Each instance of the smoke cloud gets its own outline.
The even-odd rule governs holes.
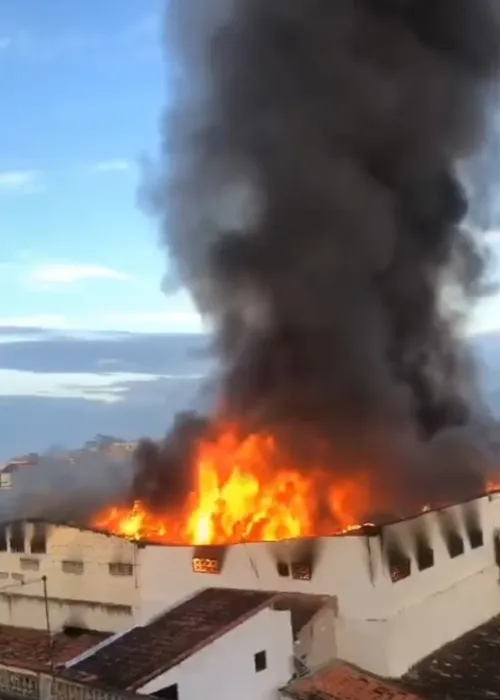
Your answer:
[[[0,490],[0,523],[20,519],[38,519],[62,523],[84,523],[88,521],[91,514],[112,502],[126,503],[133,482],[133,467],[131,459],[113,460],[101,452],[92,453],[87,451],[79,456],[75,454],[72,463],[62,455],[41,456],[37,464],[21,466],[11,474],[11,489]]]
[[[263,425],[310,448],[307,435],[316,434],[327,440],[334,468],[349,471],[369,464],[376,478],[398,490],[400,500],[458,498],[481,491],[490,460],[479,447],[474,426],[487,419],[476,385],[472,363],[460,338],[466,310],[485,292],[485,255],[480,238],[465,222],[484,224],[484,194],[476,186],[468,219],[467,185],[477,185],[489,111],[494,107],[500,59],[499,3],[488,0],[169,0],[165,43],[172,72],[170,106],[164,118],[161,171],[150,195],[177,278],[190,289],[200,311],[212,321],[223,372],[220,389],[223,412],[252,429]],[[164,449],[150,446],[139,455],[139,479],[147,473],[151,491],[164,492],[163,477],[170,463]]]

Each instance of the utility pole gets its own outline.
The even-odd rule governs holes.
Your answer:
[[[43,575],[41,579],[42,581],[45,612],[46,622],[46,628],[48,639],[48,656],[50,665],[51,675],[54,678],[54,668],[53,649],[53,645],[51,631],[50,621],[49,606],[49,602],[47,584],[47,576]]]

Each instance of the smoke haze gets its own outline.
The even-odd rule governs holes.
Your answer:
[[[500,54],[499,9],[495,0],[182,0],[168,0],[166,46],[175,70],[171,107],[163,120],[163,169],[151,195],[154,208],[162,223],[163,239],[179,279],[189,287],[201,312],[213,321],[223,373],[220,390],[223,413],[251,428],[263,425],[290,440],[290,433],[304,441],[310,432],[326,438],[335,469],[369,463],[376,477],[400,486],[400,497],[453,498],[480,491],[488,459],[469,438],[478,417],[485,419],[471,361],[460,340],[460,323],[466,310],[485,291],[485,250],[465,223],[468,208],[465,188],[456,173],[481,149],[485,136],[487,107],[494,105]],[[481,225],[484,209],[481,192],[476,187],[471,217]],[[155,468],[147,471],[160,473],[162,460],[157,454]],[[139,469],[148,469],[143,455]]]

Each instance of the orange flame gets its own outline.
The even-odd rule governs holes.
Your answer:
[[[180,507],[160,513],[151,511],[138,500],[131,509],[113,507],[98,515],[91,524],[97,529],[128,538],[168,544],[204,545],[256,541],[274,541],[303,537],[333,535],[358,529],[374,503],[382,508],[387,485],[373,485],[370,470],[358,470],[354,476],[349,478],[318,465],[309,464],[307,471],[289,463],[272,435],[260,433],[241,439],[235,429],[225,429],[213,441],[205,440],[198,445],[194,461],[195,488]],[[432,508],[427,503],[420,511],[427,512]],[[486,491],[496,490],[492,482]]]
[[[224,544],[245,541],[273,541],[324,534],[332,534],[357,528],[363,513],[367,511],[370,491],[368,480],[360,477],[351,480],[339,479],[333,483],[331,474],[327,470],[309,465],[307,473],[291,465],[282,466],[279,461],[283,458],[272,435],[257,433],[240,440],[235,430],[228,429],[220,433],[216,441],[204,441],[199,444],[195,460],[196,487],[181,508],[159,514],[151,512],[138,500],[131,509],[110,508],[96,517],[92,524],[95,528],[132,539],[175,544]]]

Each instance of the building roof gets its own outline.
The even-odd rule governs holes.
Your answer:
[[[53,635],[50,639],[46,631],[0,625],[0,663],[39,672],[50,670],[51,664],[56,665],[65,663],[76,657],[102,641],[110,635],[91,631],[83,631],[79,634],[73,633],[69,634],[62,632]]]
[[[422,700],[422,696],[414,694],[396,685],[372,676],[342,662],[336,662],[292,682],[282,690],[282,694],[296,700]]]
[[[500,698],[500,616],[499,616],[452,642],[417,665],[403,679],[406,686],[414,689],[427,699],[432,700],[445,698],[449,700],[471,700],[491,698]]]
[[[151,680],[175,666],[270,604],[276,596],[276,593],[227,589],[205,589],[156,618],[146,625],[133,628],[67,669],[67,674],[75,680],[95,684],[101,687],[123,690],[137,690]]]

